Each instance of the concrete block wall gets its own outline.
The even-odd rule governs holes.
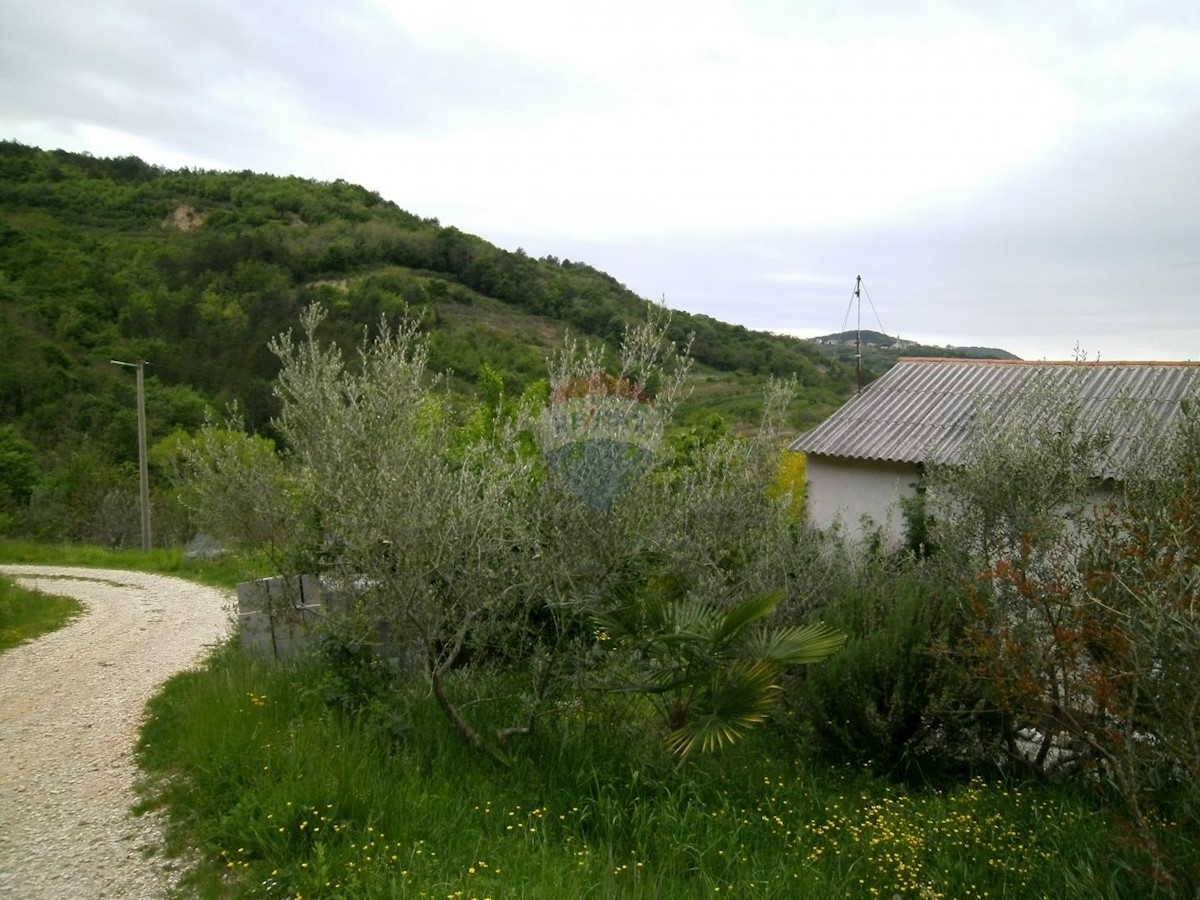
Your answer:
[[[311,647],[319,636],[316,629],[330,618],[351,615],[356,601],[365,589],[361,583],[329,583],[316,576],[306,575],[297,577],[278,577],[237,584],[239,637],[241,647],[280,659],[288,659]],[[400,671],[418,672],[423,669],[422,645],[412,635],[386,621],[379,621],[374,628],[374,641],[380,656]]]
[[[241,647],[269,654],[278,659],[291,658],[310,643],[313,629],[326,619],[327,614],[324,592],[320,579],[314,576],[305,575],[297,577],[278,577],[237,584],[239,632]]]

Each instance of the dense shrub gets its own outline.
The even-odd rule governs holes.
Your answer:
[[[1118,453],[1112,421],[1087,415],[1078,384],[1068,383],[1054,394],[1036,390],[1015,407],[1015,414],[979,433],[961,465],[936,471],[931,492],[937,499],[936,539],[971,571],[969,616],[954,649],[959,667],[979,684],[1000,714],[1002,746],[1009,766],[1042,777],[1078,778],[1101,787],[1129,822],[1130,835],[1146,857],[1147,886],[1192,897],[1200,883],[1200,862],[1189,842],[1180,840],[1179,822],[1195,821],[1200,807],[1200,706],[1194,686],[1200,656],[1200,405],[1185,396],[1171,421],[1125,422],[1123,428],[1157,436]],[[1118,475],[1100,490],[1099,475]]]
[[[796,688],[790,692],[793,721],[787,722],[813,751],[835,761],[850,760],[898,777],[917,779],[939,772],[972,769],[995,757],[977,695],[945,650],[954,644],[963,625],[962,604],[963,588],[959,572],[941,560],[900,560],[869,554],[855,561],[847,551],[838,562],[845,567],[840,577],[830,580],[828,598],[818,613],[826,623],[850,635],[845,649],[822,664],[798,675]]]

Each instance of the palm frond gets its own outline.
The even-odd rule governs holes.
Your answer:
[[[747,636],[745,641],[738,646],[735,655],[740,658],[765,660],[782,665],[815,663],[825,659],[844,645],[847,638],[846,634],[821,623],[813,623],[808,625],[758,631]]]
[[[715,673],[706,695],[696,698],[688,721],[673,731],[668,738],[668,745],[684,759],[697,749],[708,754],[733,743],[752,727],[762,722],[777,707],[780,691],[778,667],[762,660],[739,660],[727,668]]]
[[[714,637],[718,644],[724,645],[733,641],[751,625],[764,619],[774,611],[783,596],[783,591],[776,591],[752,598],[735,605],[726,612]]]
[[[645,626],[654,633],[667,633],[673,631],[676,627],[676,619],[677,615],[676,604],[662,597],[651,596],[643,598],[640,605],[643,613]]]
[[[686,639],[708,643],[712,642],[715,631],[719,626],[721,611],[715,603],[693,600],[685,600],[672,603],[673,635]]]

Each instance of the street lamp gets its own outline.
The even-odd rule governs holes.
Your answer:
[[[142,548],[143,552],[148,553],[151,548],[151,536],[145,415],[144,380],[144,372],[145,360],[139,360],[136,364],[112,359],[112,364],[136,369],[138,443]]]

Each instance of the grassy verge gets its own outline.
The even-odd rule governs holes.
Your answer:
[[[650,726],[603,710],[571,711],[520,747],[510,770],[466,750],[456,742],[418,685],[400,690],[366,713],[350,717],[326,705],[322,671],[313,665],[267,666],[226,647],[202,670],[180,675],[153,701],[137,753],[150,778],[146,804],[166,807],[173,846],[200,849],[202,861],[189,877],[201,896],[528,898],[587,897],[888,897],[1121,897],[1120,860],[1114,853],[1115,828],[1104,813],[1068,790],[971,781],[936,790],[908,791],[854,768],[833,768],[801,760],[764,730],[722,757],[676,767]]]
[[[0,540],[0,563],[15,563],[137,570],[175,576],[218,587],[231,588],[240,582],[274,574],[264,560],[229,554],[209,559],[187,559],[181,548],[166,548],[144,553],[139,550],[110,551],[99,547],[84,545],[52,545]]]
[[[83,608],[77,601],[68,598],[49,595],[21,588],[10,580],[0,577],[0,652],[59,628],[81,613]]]

